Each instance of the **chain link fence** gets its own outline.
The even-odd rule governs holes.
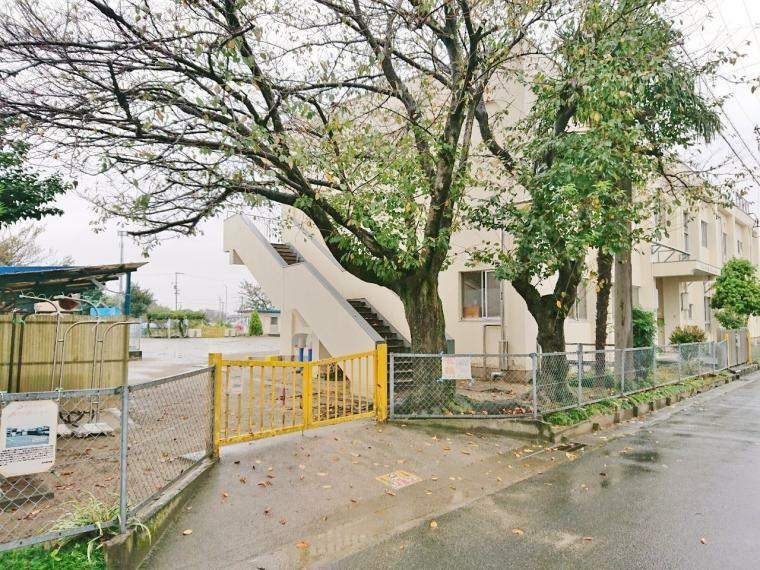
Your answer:
[[[532,370],[532,356],[528,354],[464,355],[392,354],[390,358],[390,413],[392,417],[446,417],[463,415],[497,417],[511,417],[532,413],[532,394],[531,390]],[[466,362],[466,374],[449,368],[457,362]]]
[[[2,436],[6,451],[14,447],[24,448],[24,453],[36,453],[51,441],[55,441],[55,457],[51,468],[42,473],[12,476],[6,470],[11,463],[9,456],[0,454],[0,470],[10,476],[0,476],[0,552],[28,545],[55,540],[112,526],[118,527],[134,515],[140,518],[140,510],[184,473],[211,454],[212,424],[213,368],[203,369],[135,386],[88,390],[17,393],[0,393],[0,422],[6,431]],[[45,402],[57,404],[57,433],[51,437],[47,426],[9,427],[20,402]]]
[[[725,341],[617,350],[588,350],[580,344],[575,351],[534,354],[457,355],[391,354],[390,369],[390,418],[426,418],[460,416],[497,417],[530,416],[582,406],[610,398],[680,382],[695,377],[719,371],[728,367],[728,347]]]

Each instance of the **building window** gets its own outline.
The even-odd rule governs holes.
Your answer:
[[[632,296],[633,306],[635,307],[640,306],[640,287],[638,286],[633,286],[632,289]]]
[[[274,316],[270,317],[270,325],[273,326],[277,326],[278,322],[278,318],[277,316]]]
[[[721,247],[723,260],[727,259],[727,235],[724,231],[724,233],[722,233],[722,242]]]
[[[585,320],[588,318],[587,309],[587,286],[582,282],[578,287],[575,302],[572,307],[569,316],[571,319],[580,320]]]
[[[743,244],[741,240],[737,240],[737,255],[742,255],[743,253]]]
[[[461,273],[462,318],[494,318],[500,316],[500,293],[499,282],[493,271],[473,271]]]
[[[684,250],[685,252],[689,252],[690,249],[689,244],[689,219],[688,214],[684,213],[683,216],[683,228]]]
[[[708,247],[708,225],[706,221],[701,221],[701,243],[702,247]]]
[[[711,322],[711,306],[710,308],[711,300],[711,296],[704,296],[704,321],[706,326],[709,326]]]

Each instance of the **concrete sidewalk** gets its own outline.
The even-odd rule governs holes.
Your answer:
[[[427,430],[419,424],[378,425],[371,421],[358,421],[224,448],[221,463],[215,467],[187,507],[156,544],[144,567],[154,569],[199,568],[288,568],[309,566],[340,559],[371,545],[431,514],[449,511],[531,475],[550,461],[538,446],[494,434],[460,433]],[[418,482],[396,490],[376,478],[400,469],[420,478]],[[193,534],[182,535],[188,528]]]

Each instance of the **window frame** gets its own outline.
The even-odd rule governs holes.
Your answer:
[[[502,305],[501,294],[501,284],[497,278],[495,282],[499,285],[497,289],[497,295],[499,311],[496,315],[488,315],[488,308],[489,300],[487,282],[488,284],[488,274],[493,274],[495,279],[495,271],[492,269],[483,269],[479,270],[459,271],[459,320],[465,321],[498,320],[501,316]],[[470,274],[480,274],[480,305],[481,313],[479,317],[468,317],[464,315],[464,290],[463,286],[464,280],[464,276]]]
[[[588,288],[586,283],[581,282],[578,286],[575,300],[568,315],[571,320],[580,321],[588,321]],[[583,300],[583,311],[584,315],[580,317],[580,301]]]

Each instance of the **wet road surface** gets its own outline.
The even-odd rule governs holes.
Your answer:
[[[589,440],[594,443],[572,461],[437,518],[433,529],[430,520],[332,566],[342,568],[575,568],[657,569],[662,568],[760,568],[760,382],[743,380],[698,396],[676,413],[660,412],[629,433],[607,443],[596,435]]]

